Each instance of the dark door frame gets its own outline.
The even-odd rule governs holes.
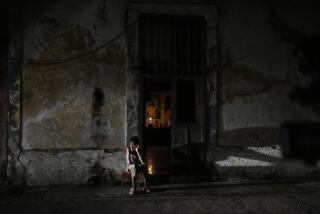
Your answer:
[[[136,81],[135,83],[138,87],[135,88],[130,86],[130,83],[127,87],[133,90],[136,94],[137,98],[136,102],[130,103],[128,104],[136,104],[136,112],[132,112],[131,114],[136,115],[137,121],[137,126],[133,126],[131,130],[128,126],[127,130],[129,133],[133,132],[142,137],[143,133],[144,116],[143,107],[143,81],[146,77],[153,78],[167,78],[175,82],[176,79],[198,79],[200,84],[200,100],[202,108],[201,113],[201,143],[204,145],[201,148],[201,159],[203,162],[207,162],[207,153],[209,137],[209,124],[210,122],[207,117],[208,116],[207,83],[207,37],[207,22],[205,19],[205,37],[203,41],[203,56],[201,63],[201,69],[202,71],[200,75],[193,75],[167,74],[157,73],[147,74],[143,69],[141,61],[140,48],[140,22],[131,32],[130,37],[127,38],[129,43],[132,44],[129,49],[129,55],[131,58],[129,65],[129,76]],[[141,14],[152,12],[154,11],[151,9],[147,10],[128,11],[126,14],[126,19],[129,23],[130,19],[131,21],[138,20]],[[208,20],[208,17],[200,11],[195,10],[193,14],[201,16]],[[169,15],[187,15],[180,11],[182,10],[176,8],[176,13]],[[158,15],[165,14],[164,10],[163,12]],[[156,11],[155,15],[159,13]],[[171,137],[174,136],[172,132]]]

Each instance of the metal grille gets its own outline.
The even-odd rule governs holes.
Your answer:
[[[188,15],[166,15],[142,14],[140,17],[140,29],[139,33],[140,37],[139,44],[139,52],[141,71],[144,74],[154,74],[159,75],[163,74],[170,75],[199,76],[204,72],[206,55],[206,23],[204,18],[200,16]]]

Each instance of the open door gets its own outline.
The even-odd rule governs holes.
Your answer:
[[[147,164],[148,173],[151,175],[166,175],[170,174],[171,166],[171,144],[172,110],[172,98],[171,83],[169,80],[161,79],[152,79],[148,78],[150,79],[145,79],[143,88],[144,94],[143,110],[144,112],[143,135],[143,140],[145,153],[145,157]]]
[[[195,15],[151,14],[141,14],[139,22],[139,74],[142,80],[143,108],[140,108],[142,112],[142,139],[145,150],[145,157],[147,161],[149,174],[153,175],[162,174],[170,174],[170,177],[194,177],[201,174],[199,171],[201,171],[206,160],[205,125],[205,90],[206,46],[206,21],[204,17]]]
[[[202,95],[203,88],[200,78],[189,78],[185,79],[177,78],[166,79],[162,78],[145,78],[143,82],[143,122],[142,135],[145,158],[147,165],[148,173],[153,176],[160,175],[185,176],[193,177],[196,175],[201,175],[203,169],[203,165],[206,161],[206,145],[204,141],[205,127],[203,93]]]

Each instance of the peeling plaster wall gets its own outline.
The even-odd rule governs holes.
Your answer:
[[[315,38],[319,38],[320,28],[319,15],[320,5],[312,2],[296,1],[289,3],[285,1],[274,2],[262,1],[232,1],[225,1],[221,4],[220,27],[220,41],[221,53],[220,70],[221,75],[219,85],[221,91],[220,130],[219,143],[218,147],[209,148],[208,155],[208,160],[214,162],[214,174],[221,178],[236,179],[240,177],[247,178],[278,178],[314,176],[320,176],[319,166],[306,166],[302,161],[288,161],[282,159],[280,147],[280,127],[283,122],[290,121],[319,121],[320,117],[318,105],[295,96],[300,87],[310,88],[315,94],[313,83],[310,79],[313,73],[305,70],[320,68],[312,56],[317,52],[313,49],[319,46]],[[310,97],[309,101],[319,99]]]
[[[8,22],[8,18],[7,9],[0,7],[0,23],[2,27],[2,31],[0,33],[0,179],[6,176],[7,154],[7,117],[7,110],[8,112],[7,105],[8,101],[7,96],[7,92],[8,88],[7,83],[8,80],[7,65],[3,60],[5,58],[8,51],[9,27]]]
[[[8,95],[7,99],[8,109],[8,128],[7,153],[7,170],[6,174],[10,179],[10,183],[16,185],[20,185],[25,183],[25,169],[24,165],[20,162],[21,152],[21,108],[21,89],[22,85],[21,84],[22,62],[18,60],[9,60],[7,70],[8,68],[8,78],[7,82],[8,86]],[[22,48],[23,44],[22,35],[21,12],[21,8],[17,7],[18,8],[10,8],[9,13],[9,32],[8,55],[9,58],[17,59],[21,59],[22,55]]]
[[[124,163],[126,108],[126,72],[125,68],[126,62],[124,35],[113,42],[108,47],[87,56],[66,63],[51,65],[35,65],[25,64],[23,72],[23,129],[21,146],[22,148],[21,161],[25,167],[27,185],[75,184],[91,182],[94,176],[110,179],[120,180],[120,174],[125,168]],[[27,8],[24,35],[24,54],[26,59],[33,58],[39,63],[83,54],[105,43],[123,31],[125,10],[127,5],[127,1],[119,1],[98,0],[94,1],[57,1],[48,5],[40,5],[37,13],[33,13],[34,8]],[[96,166],[102,167],[102,173],[96,175],[91,170]]]
[[[280,125],[285,121],[320,120],[320,114],[311,106],[306,106],[292,99],[292,94],[297,86],[305,84],[309,79],[299,68],[299,60],[294,53],[296,44],[280,39],[283,32],[279,29],[286,30],[284,26],[278,29],[271,23],[272,18],[277,24],[282,22],[302,34],[319,34],[320,23],[316,21],[320,18],[317,12],[320,6],[304,2],[297,2],[292,4],[284,3],[272,3],[248,1],[237,2],[232,0],[222,5],[221,16],[221,47],[222,51],[221,70],[222,104],[221,145],[270,145],[277,143]],[[293,30],[290,35],[295,38]],[[279,13],[279,17],[274,16]]]
[[[27,184],[32,186],[45,185],[71,185],[78,184],[95,183],[99,182],[103,183],[116,184],[121,180],[121,174],[125,166],[125,156],[122,151],[116,152],[108,153],[103,150],[75,150],[71,151],[25,151],[21,159],[22,163],[27,166],[26,175],[27,179]],[[98,170],[95,169],[99,166]]]
[[[310,78],[302,72],[301,61],[296,52],[297,46],[296,39],[286,38],[272,22],[272,9],[281,16],[281,20],[289,26],[290,35],[309,33],[317,34],[317,13],[309,14],[310,5],[301,3],[298,14],[288,3],[274,4],[255,1],[224,1],[218,4],[168,4],[162,3],[130,4],[126,1],[97,0],[93,1],[83,0],[79,1],[57,1],[47,4],[41,3],[38,10],[29,5],[25,8],[26,20],[24,24],[24,57],[35,59],[40,62],[81,54],[95,48],[109,40],[122,31],[126,21],[130,24],[136,21],[140,12],[155,13],[192,14],[203,15],[207,21],[207,133],[207,160],[212,166],[213,175],[226,178],[242,176],[247,178],[260,177],[294,177],[319,174],[318,168],[306,168],[299,162],[290,162],[282,161],[278,144],[279,125],[286,120],[319,120],[319,111],[310,105],[305,105],[291,97],[292,92],[299,86],[309,84]],[[137,24],[108,47],[83,58],[66,63],[53,65],[24,65],[21,85],[18,65],[9,69],[14,70],[10,87],[10,109],[9,158],[8,173],[21,183],[37,186],[42,185],[96,183],[104,182],[117,183],[121,178],[121,174],[125,168],[125,159],[124,150],[126,139],[133,135],[139,135],[139,87],[137,51],[138,47]],[[18,42],[12,44],[12,56],[17,56],[21,50]],[[216,133],[218,126],[220,131],[220,144],[237,147],[226,148],[217,146]],[[217,94],[218,86],[220,90],[222,106],[218,109]],[[217,5],[220,6],[220,20],[217,20]],[[217,81],[217,71],[220,67],[221,79]],[[22,105],[22,128],[19,122]],[[217,113],[220,109],[220,121],[217,121]],[[22,103],[20,103],[20,94],[22,90]],[[299,13],[304,18],[296,18]],[[220,47],[221,57],[217,57]]]

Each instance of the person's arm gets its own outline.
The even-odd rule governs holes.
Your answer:
[[[126,148],[126,159],[127,165],[130,165],[129,150],[129,148]]]
[[[139,160],[141,164],[145,164],[139,151],[139,148],[141,147],[137,146],[135,150],[136,150]]]

